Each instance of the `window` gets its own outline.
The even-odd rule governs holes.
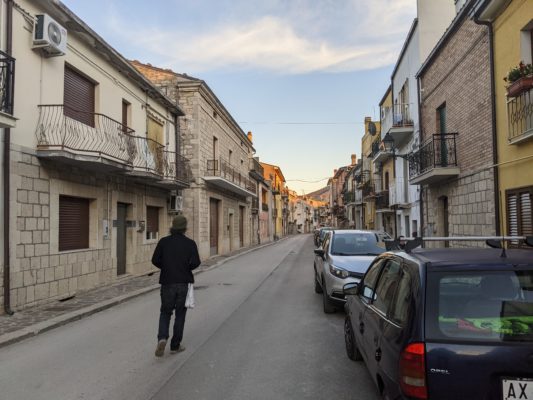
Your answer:
[[[532,208],[533,186],[527,188],[508,190],[506,191],[507,207],[507,233],[512,236],[533,235],[533,215]]]
[[[94,127],[95,123],[94,119],[95,107],[95,86],[94,82],[90,80],[69,66],[65,64],[64,79],[64,115],[87,125]]]
[[[411,278],[406,269],[402,269],[400,273],[400,278],[398,283],[398,287],[395,299],[391,308],[390,319],[394,322],[402,326],[407,322],[409,310],[409,307],[411,303],[412,287],[413,287]]]
[[[229,150],[228,155],[228,162],[230,166],[232,162],[232,154],[233,154],[232,150]]]
[[[124,133],[127,133],[130,119],[130,112],[131,104],[127,101],[123,99],[122,102],[122,129]]]
[[[370,266],[368,271],[363,279],[362,286],[361,296],[369,302],[373,299],[374,288],[382,266],[386,261],[385,259],[381,259],[376,261]]]
[[[146,221],[146,238],[150,240],[151,239],[157,239],[159,230],[159,207],[154,207],[148,206],[146,211],[147,215]]]
[[[66,196],[59,196],[59,251],[65,251],[89,248],[89,199]]]
[[[393,301],[396,291],[399,279],[400,269],[400,263],[395,260],[389,260],[383,269],[376,287],[374,299],[373,303],[375,307],[385,315],[387,315],[389,309]]]

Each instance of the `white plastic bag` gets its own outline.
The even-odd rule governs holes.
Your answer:
[[[194,287],[192,283],[189,283],[188,286],[188,290],[186,299],[185,303],[185,307],[188,308],[194,308],[195,304],[194,295]]]

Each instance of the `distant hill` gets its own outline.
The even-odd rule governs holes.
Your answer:
[[[322,188],[310,193],[306,194],[306,196],[316,200],[324,201],[328,201],[329,199],[329,190],[327,186],[323,188]]]

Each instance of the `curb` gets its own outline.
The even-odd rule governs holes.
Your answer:
[[[7,333],[0,336],[0,348],[4,347],[65,325],[71,322],[79,320],[122,303],[153,291],[159,289],[160,285],[156,284],[138,290],[79,309],[27,327],[23,328],[19,330]],[[194,271],[193,274],[197,275],[214,269],[229,261],[241,256],[274,244],[278,243],[286,238],[284,238],[264,244],[220,260],[212,265],[200,270]]]

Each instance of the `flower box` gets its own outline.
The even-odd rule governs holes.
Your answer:
[[[507,97],[518,97],[522,93],[532,88],[533,86],[533,75],[529,75],[531,76],[526,76],[519,79],[510,84],[507,88]]]

